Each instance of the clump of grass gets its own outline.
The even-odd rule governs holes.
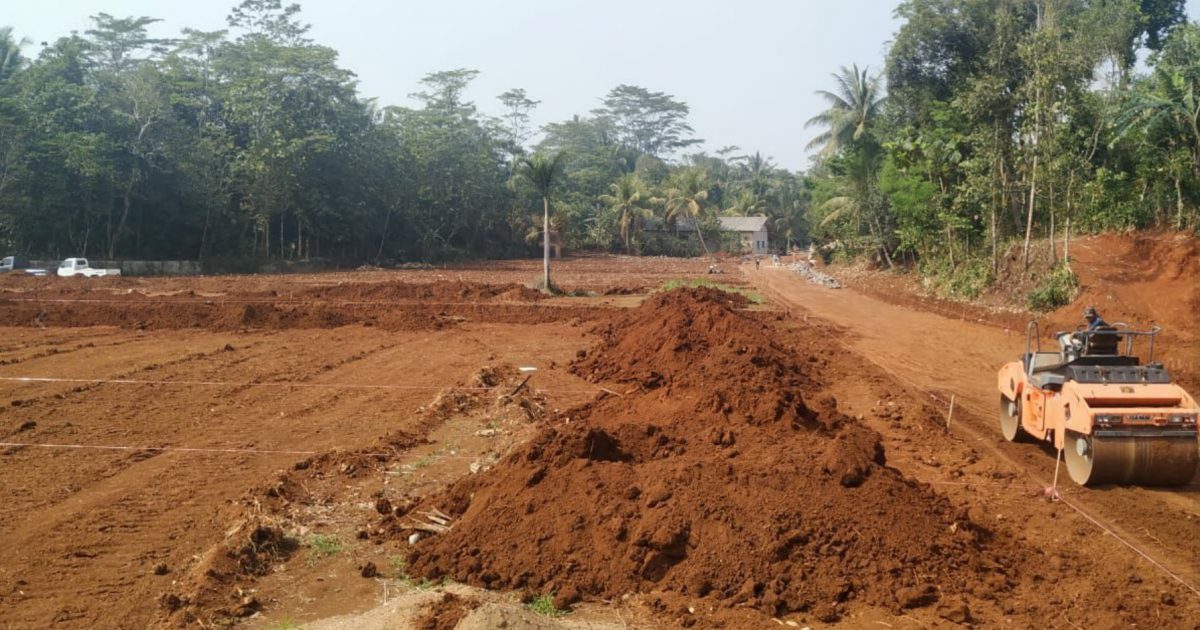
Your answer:
[[[407,569],[407,560],[405,556],[391,556],[389,559],[389,565],[390,565],[393,577],[402,580],[408,580]]]
[[[307,542],[309,549],[308,563],[310,566],[323,559],[337,555],[344,549],[341,541],[336,536],[327,534],[315,534],[308,538]]]
[[[549,594],[543,594],[529,602],[528,606],[531,611],[539,615],[551,617],[556,617],[564,615],[568,612],[557,608],[554,604],[553,596]]]
[[[704,287],[742,295],[748,299],[751,303],[757,304],[761,304],[765,302],[764,297],[758,292],[748,289],[720,283],[711,280],[703,279],[675,279],[667,282],[662,287],[661,291],[669,291],[681,288],[695,288]]]
[[[275,630],[296,630],[301,627],[297,622],[293,621],[290,617],[286,617],[271,628]]]
[[[428,590],[441,586],[443,582],[431,580],[427,578],[422,578],[414,582],[413,585],[416,589],[423,591]]]

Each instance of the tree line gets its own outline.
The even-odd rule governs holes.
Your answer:
[[[636,253],[695,254],[718,236],[715,217],[720,213],[767,214],[779,238],[802,238],[808,191],[804,179],[761,156],[728,146],[714,155],[696,153],[688,106],[667,94],[632,85],[615,86],[594,111],[534,130],[530,117],[540,103],[520,88],[497,96],[501,115],[488,117],[463,95],[478,72],[463,68],[426,74],[410,106],[381,104],[358,95],[355,74],[339,65],[337,52],[310,39],[298,5],[272,0],[246,0],[231,10],[226,31],[185,30],[176,38],[152,38],[153,17],[93,16],[91,28],[46,44],[34,58],[24,52],[32,46],[9,27],[0,28],[0,248],[33,255],[221,261],[328,258],[344,261],[398,261],[529,255],[542,249],[542,193],[517,171],[531,154],[561,154],[561,174],[555,187],[549,240],[565,246]]]
[[[808,122],[816,131],[811,147],[820,150],[820,160],[807,174],[812,190],[812,235],[830,255],[869,255],[882,266],[913,265],[942,282],[947,292],[973,296],[999,274],[1010,244],[1017,243],[1020,266],[1028,270],[1036,259],[1061,265],[1066,233],[1149,228],[1196,229],[1200,221],[1200,24],[1186,21],[1183,0],[904,0],[896,11],[903,22],[890,46],[882,72],[850,66],[834,75],[833,89],[822,93],[830,106]],[[1070,272],[1051,276],[1070,283]]]

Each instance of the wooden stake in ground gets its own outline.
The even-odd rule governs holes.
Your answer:
[[[955,404],[956,396],[952,394],[950,401],[949,410],[948,415],[946,421],[946,431],[949,433]]]

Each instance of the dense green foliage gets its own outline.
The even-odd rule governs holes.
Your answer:
[[[529,117],[539,103],[519,88],[498,96],[500,116],[486,116],[463,96],[477,72],[461,69],[427,74],[410,107],[378,105],[357,95],[355,74],[339,66],[336,52],[309,39],[297,7],[277,0],[246,0],[229,13],[229,31],[187,31],[170,40],[149,37],[152,18],[95,15],[92,29],[54,41],[32,60],[21,53],[30,46],[9,28],[0,30],[0,250],[46,256],[181,258],[251,265],[254,260],[332,258],[347,262],[540,254],[546,213],[555,244],[638,253],[697,253],[707,246],[718,212],[769,213],[781,234],[801,237],[804,181],[758,156],[736,156],[734,147],[715,156],[681,154],[698,142],[687,120],[689,108],[669,95],[626,84],[614,88],[595,111],[535,131]],[[553,186],[520,174],[523,161],[535,151],[564,155]],[[621,194],[636,191],[636,203],[612,203],[615,185]]]
[[[530,120],[539,103],[519,88],[498,95],[498,116],[487,116],[463,96],[477,73],[464,68],[428,74],[409,106],[384,106],[358,96],[355,75],[338,65],[337,52],[309,40],[297,6],[274,0],[245,0],[230,12],[227,32],[184,30],[178,39],[151,38],[152,18],[95,15],[92,29],[54,41],[30,59],[13,29],[0,28],[0,250],[34,255],[198,259],[252,264],[254,260],[332,258],[346,262],[534,255],[548,245],[621,252],[693,255],[730,243],[716,230],[719,215],[767,215],[774,247],[815,240],[828,255],[870,255],[883,265],[909,264],[937,277],[947,293],[975,296],[996,276],[1009,243],[1022,243],[1026,266],[1040,247],[1056,262],[1065,232],[1156,227],[1195,229],[1200,223],[1200,25],[1186,22],[1182,0],[904,0],[896,11],[901,20],[883,71],[842,67],[823,96],[829,107],[807,121],[817,130],[808,146],[820,151],[805,176],[777,168],[768,158],[732,147],[698,154],[688,106],[670,95],[627,84],[614,87],[595,110],[535,130]],[[529,170],[534,155],[559,156],[549,181]]]
[[[885,71],[875,75],[855,67],[835,74],[829,109],[809,121],[823,130],[813,145],[823,147],[822,158],[809,175],[813,189],[812,236],[832,254],[868,254],[881,264],[914,263],[923,271],[940,278],[948,293],[973,296],[998,272],[1008,243],[1018,241],[1026,268],[1036,247],[1050,250],[1047,260],[1058,261],[1068,226],[1071,232],[1161,227],[1196,230],[1200,216],[1200,24],[1186,22],[1182,0],[904,0],[896,11],[903,22],[889,49]],[[1069,270],[1052,272],[1033,300],[1040,309],[1060,303],[1070,291]],[[886,80],[888,95],[881,95],[881,80]]]

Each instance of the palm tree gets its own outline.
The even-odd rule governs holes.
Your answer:
[[[1183,229],[1184,201],[1183,182],[1187,177],[1188,163],[1194,180],[1200,180],[1200,72],[1188,76],[1181,72],[1175,74],[1158,65],[1152,75],[1137,83],[1129,95],[1127,104],[1116,120],[1117,138],[1124,138],[1132,132],[1139,133],[1149,146],[1162,153],[1162,161],[1170,166],[1169,171],[1175,184],[1177,209],[1176,228]],[[1183,159],[1171,160],[1172,153],[1182,151],[1191,154]]]
[[[823,207],[829,212],[822,224],[832,221],[841,216],[852,215],[859,224],[865,221],[883,259],[892,267],[892,263],[884,237],[884,231],[876,212],[871,212],[876,207],[879,197],[875,192],[875,181],[879,166],[881,147],[874,133],[874,128],[887,97],[880,95],[881,75],[871,76],[865,68],[860,70],[855,63],[851,68],[842,67],[840,72],[832,75],[838,85],[836,93],[823,90],[816,92],[829,103],[830,108],[806,121],[805,127],[819,126],[825,129],[810,141],[806,148],[820,148],[820,155],[825,158],[841,153],[847,158],[847,177],[850,181],[848,194],[828,200]]]
[[[643,183],[635,173],[627,173],[614,182],[610,183],[611,194],[600,195],[600,201],[607,205],[609,210],[616,213],[621,237],[628,255],[630,251],[630,234],[636,226],[638,220],[646,216],[650,211],[642,203],[650,201],[645,198],[645,192]]]
[[[22,47],[30,43],[28,38],[17,39],[13,36],[11,26],[0,27],[0,82],[7,80],[18,70],[23,63],[23,58],[20,51]]]
[[[545,291],[549,292],[553,290],[551,282],[550,269],[550,230],[549,199],[554,185],[558,179],[564,154],[559,152],[551,156],[539,152],[527,158],[523,158],[518,169],[519,174],[533,185],[542,198],[544,209],[543,221],[544,265],[543,287]]]
[[[873,127],[887,98],[880,95],[881,75],[869,76],[867,68],[860,71],[854,63],[851,68],[842,67],[840,72],[832,75],[839,87],[837,93],[821,90],[815,92],[829,103],[830,108],[806,121],[805,127],[820,126],[826,129],[808,143],[807,149],[821,148],[821,156],[830,156],[842,149],[857,144],[874,144]]]
[[[690,218],[694,224],[701,245],[707,257],[710,253],[704,240],[701,225],[708,196],[708,183],[706,175],[702,168],[691,166],[678,171],[670,178],[662,199],[655,200],[663,205],[666,220],[672,223],[681,217]]]
[[[733,203],[723,211],[728,216],[756,216],[761,214],[765,208],[765,202],[756,195],[753,190],[744,189],[733,199]]]

